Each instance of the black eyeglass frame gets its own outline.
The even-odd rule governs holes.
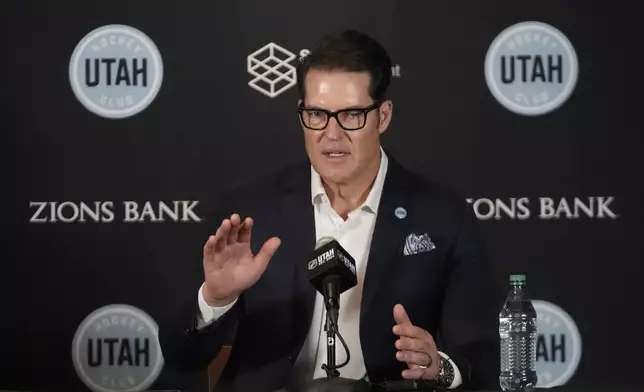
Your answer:
[[[331,111],[323,109],[317,108],[305,108],[300,104],[297,109],[299,114],[300,120],[303,126],[309,129],[318,131],[322,130],[326,128],[330,119],[335,118],[339,126],[343,129],[347,131],[354,131],[362,129],[366,125],[367,121],[367,117],[370,112],[380,107],[384,101],[376,101],[368,107],[362,108],[351,108],[343,109],[336,111]],[[345,112],[362,112],[365,118],[364,122],[361,127],[355,128],[346,128],[339,119],[338,115]],[[326,114],[326,121],[322,127],[318,128],[314,128],[307,126],[304,120],[303,113],[306,110],[313,110],[322,112]]]

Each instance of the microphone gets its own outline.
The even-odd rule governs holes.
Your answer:
[[[340,294],[357,285],[357,279],[355,261],[336,239],[329,237],[322,237],[317,241],[313,257],[308,263],[308,276],[311,283],[324,297],[326,310],[333,317],[333,321],[337,323],[337,317],[339,309],[339,298]]]
[[[327,377],[339,377],[337,369],[348,364],[350,357],[348,347],[338,330],[339,304],[339,295],[357,285],[357,278],[355,261],[336,239],[329,237],[322,237],[316,244],[312,259],[307,263],[308,275],[311,284],[323,295],[327,316],[325,329],[327,333],[327,364],[322,364],[322,369],[327,372]],[[342,364],[335,366],[335,337],[336,333],[347,353],[346,361]]]

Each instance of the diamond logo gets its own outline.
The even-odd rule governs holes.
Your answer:
[[[289,63],[296,58],[295,54],[272,42],[254,52],[247,57],[247,70],[250,75],[255,77],[247,83],[250,87],[271,98],[276,97],[296,84],[296,68]]]

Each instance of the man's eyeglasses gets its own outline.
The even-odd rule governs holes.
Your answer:
[[[327,127],[329,119],[333,117],[344,130],[351,131],[360,129],[365,126],[368,113],[375,109],[379,108],[382,102],[377,102],[365,108],[354,108],[344,109],[333,112],[323,109],[298,107],[298,113],[303,124],[306,128],[314,130],[321,130]]]

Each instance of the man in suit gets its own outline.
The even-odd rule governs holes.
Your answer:
[[[301,98],[298,110],[309,160],[302,164],[288,167],[274,175],[231,190],[222,200],[214,221],[208,220],[210,235],[203,248],[203,260],[184,307],[175,314],[170,322],[161,324],[159,334],[166,365],[180,369],[205,369],[224,344],[232,344],[232,354],[218,384],[222,390],[247,391],[272,391],[284,387],[295,388],[312,379],[326,376],[320,366],[326,361],[326,334],[323,327],[325,313],[322,297],[307,280],[307,264],[317,240],[325,235],[335,238],[355,259],[359,284],[341,295],[339,330],[349,345],[351,360],[340,372],[342,377],[378,383],[403,379],[436,380],[442,387],[475,389],[498,387],[499,349],[496,318],[501,305],[482,247],[475,232],[471,211],[464,200],[401,167],[380,145],[380,135],[390,126],[393,105],[386,95],[391,76],[391,60],[381,45],[369,36],[352,30],[326,36],[315,50],[298,65],[298,86]],[[347,359],[342,346],[338,346],[337,364]]]

